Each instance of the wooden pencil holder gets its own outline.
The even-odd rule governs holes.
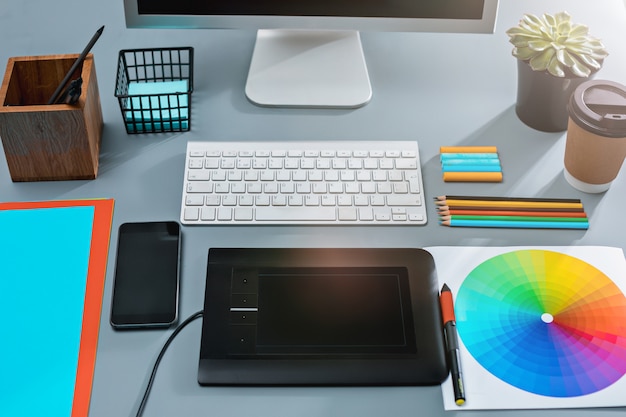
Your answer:
[[[4,78],[0,90],[0,135],[13,182],[30,181],[94,179],[97,175],[99,154],[103,122],[101,106],[93,55],[89,54],[70,79],[82,78],[81,95],[75,104],[46,104],[79,55],[60,55],[19,57],[9,58]]]

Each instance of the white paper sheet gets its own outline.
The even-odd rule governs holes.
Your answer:
[[[626,406],[626,379],[623,374],[614,382],[602,389],[582,395],[557,397],[544,394],[540,395],[517,387],[497,377],[472,356],[464,342],[460,331],[459,339],[466,398],[466,403],[458,407],[454,401],[452,384],[449,377],[442,385],[445,410],[497,409],[579,408],[621,406]],[[457,295],[464,281],[471,271],[485,261],[491,258],[508,252],[533,249],[562,253],[586,262],[596,268],[616,285],[621,292],[621,298],[617,290],[616,304],[625,305],[623,298],[626,291],[626,262],[623,252],[620,248],[589,246],[547,247],[535,246],[531,247],[432,247],[426,248],[435,258],[439,283],[448,285],[457,301]],[[609,351],[620,365],[621,369],[625,369],[626,357],[625,343],[626,323],[626,310],[617,308],[622,316],[614,318],[619,325],[621,334],[615,344],[620,346]],[[455,304],[458,325],[460,312]],[[497,303],[492,303],[492,309],[497,310]],[[510,341],[515,342],[515,336]],[[493,349],[498,349],[496,344]]]

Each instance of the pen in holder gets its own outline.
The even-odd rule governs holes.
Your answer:
[[[54,91],[78,58],[78,54],[18,57],[9,58],[4,78],[0,90],[0,134],[12,180],[16,182],[26,181],[96,179],[103,120],[93,54],[88,54],[72,76],[72,80],[81,79],[80,93],[68,101],[75,104],[47,104]]]

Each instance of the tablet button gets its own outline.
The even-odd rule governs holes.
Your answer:
[[[258,292],[258,270],[253,268],[234,268],[233,271],[231,289],[232,294],[238,293],[242,293],[251,294]]]
[[[258,308],[258,295],[254,293],[253,294],[231,293],[231,310],[234,308]]]
[[[229,327],[229,346],[228,353],[235,354],[254,353],[256,344],[256,326],[252,325],[239,325],[231,324]]]
[[[256,325],[257,321],[257,311],[235,311],[231,310],[230,317],[230,324],[252,325]]]

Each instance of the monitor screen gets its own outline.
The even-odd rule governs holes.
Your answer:
[[[359,16],[382,17],[414,17],[437,18],[467,18],[478,19],[482,17],[483,0],[441,0],[437,2],[399,0],[382,2],[378,0],[367,0],[361,1],[349,0],[345,1],[319,0],[315,2],[305,1],[296,2],[287,0],[275,0],[264,2],[253,0],[241,0],[230,2],[218,2],[190,0],[182,0],[174,2],[170,0],[138,0],[138,13],[144,14],[231,15],[251,14],[266,15],[270,14],[279,15],[340,16],[355,16],[354,10],[360,10]]]
[[[497,0],[390,0],[386,1],[374,0],[267,0],[263,1],[251,0],[217,1],[201,0],[124,0],[127,27],[198,28],[296,29],[302,28],[321,29],[406,31],[435,32],[464,32],[493,33],[497,11]]]
[[[245,91],[249,100],[261,106],[294,107],[359,107],[369,102],[373,94],[361,45],[360,31],[493,33],[499,0],[227,0],[124,0],[127,26],[142,28],[223,28],[259,30]]]

